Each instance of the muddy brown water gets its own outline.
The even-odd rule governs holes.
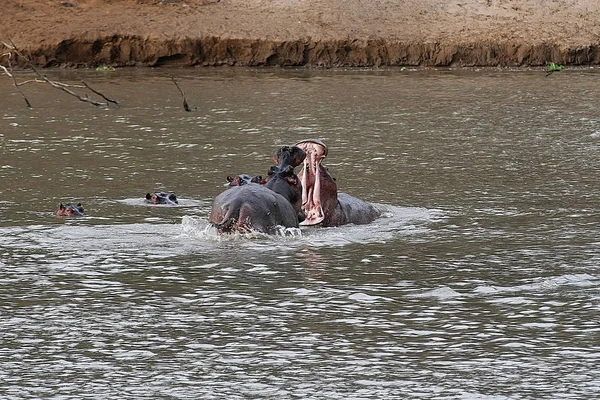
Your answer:
[[[600,393],[600,212],[600,74],[595,70],[565,71],[546,77],[543,71],[462,71],[213,69],[145,70],[47,71],[50,77],[73,83],[80,79],[121,102],[121,108],[96,108],[38,83],[22,87],[34,106],[28,110],[8,79],[0,79],[0,338],[0,398],[154,398],[509,399],[596,399]],[[370,225],[292,230],[281,236],[217,237],[206,222],[212,199],[223,190],[227,174],[265,174],[277,146],[315,137],[330,145],[327,164],[342,190],[378,205],[385,215]],[[181,203],[176,207],[148,206],[141,199],[151,190],[176,191]],[[82,202],[89,216],[76,219],[58,219],[53,214],[60,202]],[[170,75],[177,77],[194,111],[186,113]]]

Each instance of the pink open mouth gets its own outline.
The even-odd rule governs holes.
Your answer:
[[[306,157],[303,163],[301,175],[302,191],[302,208],[306,216],[305,220],[299,224],[306,226],[315,225],[320,223],[325,219],[321,198],[321,175],[323,166],[321,164],[328,151],[326,146],[321,140],[303,140],[295,145],[305,151]]]

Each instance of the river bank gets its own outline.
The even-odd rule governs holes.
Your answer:
[[[364,67],[391,66],[492,66],[509,67],[546,65],[552,62],[568,65],[596,65],[600,63],[600,4],[593,0],[495,0],[431,1],[355,0],[341,1],[331,0],[84,0],[63,1],[30,0],[12,2],[4,7],[0,35],[2,42],[11,41],[38,66],[92,67],[101,65],[122,66],[302,66],[329,67],[349,66]],[[7,65],[7,55],[2,56],[0,63]],[[24,59],[15,62],[23,67]]]

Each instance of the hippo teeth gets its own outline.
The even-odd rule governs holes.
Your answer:
[[[324,219],[324,215],[323,210],[321,206],[317,207],[315,207],[310,210],[306,215],[306,216],[305,220],[300,223],[300,225],[305,226],[315,225],[321,223]]]
[[[324,211],[321,202],[321,168],[323,168],[321,164],[327,153],[327,148],[321,141],[315,140],[307,140],[295,144],[306,152],[301,179],[302,189],[302,210],[305,212],[306,218],[300,225],[306,226],[321,223],[325,218]]]
[[[300,225],[305,226],[315,225],[321,223],[325,218],[320,196],[321,185],[320,178],[320,162],[313,160],[314,164],[312,164],[308,156],[305,160],[305,170],[302,179],[303,189],[302,208],[305,212],[305,220],[300,223]],[[312,173],[314,176],[312,186],[308,184],[308,175]],[[313,166],[312,172],[311,170],[311,166]]]

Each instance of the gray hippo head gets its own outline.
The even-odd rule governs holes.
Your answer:
[[[175,193],[157,192],[153,192],[151,193],[147,193],[145,197],[146,202],[154,204],[161,204],[172,205],[179,204]]]
[[[74,205],[70,203],[62,204],[62,202],[59,206],[59,208],[56,212],[56,216],[84,216],[84,208],[83,208],[81,203]]]
[[[263,184],[266,182],[261,175],[252,176],[245,174],[240,174],[233,176],[227,176],[228,184],[225,185],[230,187],[237,186],[241,186],[246,184],[253,183]]]

